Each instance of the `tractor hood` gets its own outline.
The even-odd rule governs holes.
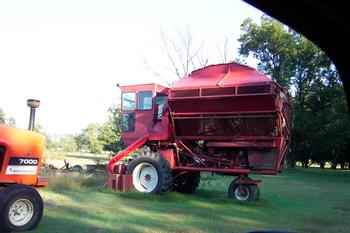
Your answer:
[[[45,142],[44,137],[38,133],[26,130],[8,127],[0,124],[0,146],[4,146],[10,151],[12,155],[30,155],[41,156],[43,153]]]

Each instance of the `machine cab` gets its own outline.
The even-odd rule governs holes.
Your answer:
[[[124,144],[128,145],[147,134],[150,134],[154,132],[154,127],[162,118],[163,111],[167,100],[167,94],[168,88],[157,84],[144,84],[140,85],[134,85],[120,86],[121,92],[122,126],[121,124],[122,132],[122,139]]]

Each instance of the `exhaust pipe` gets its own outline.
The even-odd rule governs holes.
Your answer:
[[[28,130],[33,131],[35,127],[35,119],[36,107],[37,109],[40,105],[40,101],[35,99],[28,99],[27,101],[27,105],[30,109],[30,116]]]

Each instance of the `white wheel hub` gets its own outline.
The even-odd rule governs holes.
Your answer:
[[[247,185],[238,185],[235,190],[234,193],[237,200],[242,201],[246,201],[248,200],[250,195],[250,191]]]
[[[140,192],[149,193],[153,191],[157,187],[159,179],[157,169],[150,163],[146,162],[142,162],[135,167],[132,173],[133,180],[133,184],[136,190]]]
[[[34,215],[34,207],[31,201],[27,199],[18,199],[10,206],[8,215],[9,219],[9,222],[13,225],[19,227],[23,226],[30,222],[32,218]]]

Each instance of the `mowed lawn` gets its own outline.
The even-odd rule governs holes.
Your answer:
[[[350,171],[337,171],[313,169],[288,170],[277,176],[259,176],[263,181],[261,188],[261,198],[258,202],[246,204],[239,203],[228,199],[226,194],[231,178],[227,177],[206,175],[201,181],[201,185],[196,195],[185,195],[177,193],[168,193],[160,196],[135,193],[115,193],[103,188],[103,179],[74,177],[65,176],[52,179],[52,187],[41,191],[46,202],[44,218],[38,229],[32,232],[49,233],[94,233],[127,232],[135,233],[144,232],[166,232],[191,233],[218,232],[242,233],[259,229],[290,230],[288,231],[311,233],[350,232]]]

